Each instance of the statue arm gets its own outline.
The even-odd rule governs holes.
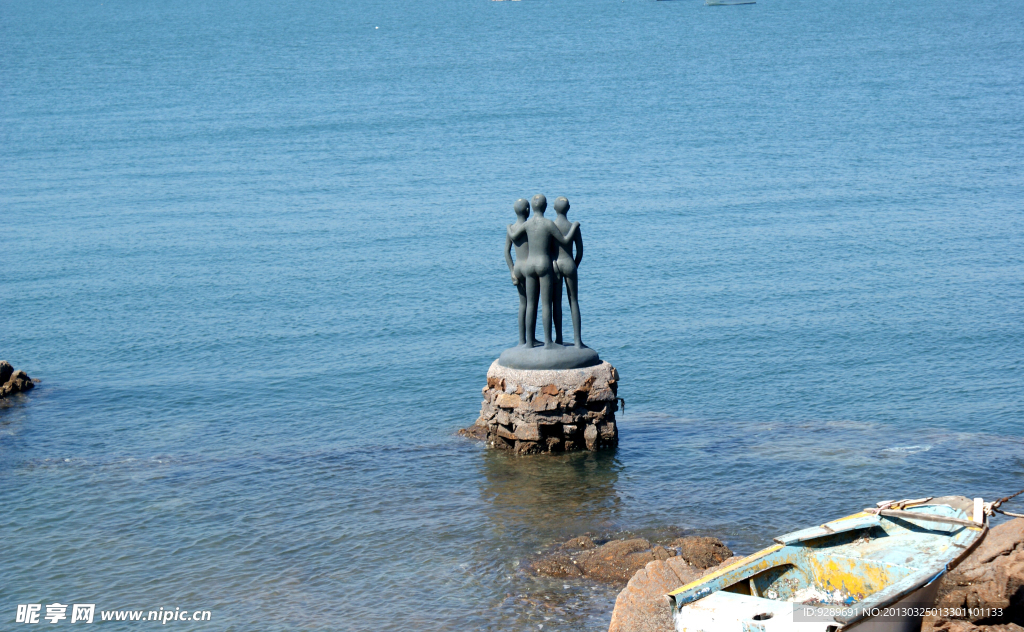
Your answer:
[[[505,259],[514,284],[518,284],[518,280],[514,272],[514,263],[511,254],[511,250],[513,246],[512,238],[507,231],[505,249]]]
[[[552,222],[549,226],[549,234],[563,246],[569,246],[574,242],[577,232],[579,226],[579,222],[574,222],[569,230],[564,236],[561,232]]]
[[[578,228],[575,237],[576,252],[575,259],[575,264],[577,268],[578,268],[582,261],[583,255],[583,242],[581,233]]]
[[[515,239],[522,235],[526,230],[526,222],[518,225],[509,225],[507,230],[507,234],[510,239]]]

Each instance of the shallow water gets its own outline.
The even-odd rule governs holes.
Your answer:
[[[616,590],[587,582],[530,578],[518,564],[557,541],[587,531],[600,535],[709,533],[747,554],[777,535],[884,499],[953,493],[992,498],[1024,488],[1024,212],[1024,19],[1012,2],[822,3],[768,0],[740,8],[639,0],[410,3],[370,0],[344,3],[0,2],[0,208],[3,212],[0,355],[43,383],[0,409],[0,618],[12,622],[17,603],[96,602],[99,609],[209,608],[209,630],[603,630]],[[580,273],[584,339],[622,374],[621,446],[612,453],[514,459],[453,435],[475,419],[487,365],[515,339],[516,298],[499,252],[514,199],[538,193],[569,196],[587,246]]]

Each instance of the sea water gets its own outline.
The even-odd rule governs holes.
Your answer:
[[[0,625],[13,626],[17,604],[95,603],[98,610],[209,609],[211,621],[174,626],[213,630],[604,630],[617,588],[586,581],[535,578],[522,570],[531,558],[569,536],[716,534],[738,553],[751,553],[776,535],[895,498],[958,493],[990,499],[1024,488],[1024,15],[1014,1],[838,2],[767,0],[740,7],[705,7],[699,0],[349,1],[0,1],[0,356],[42,382],[0,408]],[[620,448],[606,453],[515,459],[454,435],[476,419],[488,365],[515,340],[517,299],[501,251],[514,200],[538,193],[568,197],[586,243],[580,278],[583,339],[621,372]]]

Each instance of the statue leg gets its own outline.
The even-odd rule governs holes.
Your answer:
[[[535,331],[537,316],[538,278],[532,275],[527,275],[525,280],[526,286],[526,316],[525,320],[526,332],[526,340],[527,346],[531,348],[535,346],[536,340]]]
[[[583,348],[581,336],[581,321],[578,300],[578,278],[574,275],[565,277],[567,294],[569,299],[574,335],[574,343],[577,348]]]
[[[516,285],[519,297],[519,314],[518,318],[519,336],[519,345],[522,346],[527,343],[526,332],[527,300],[525,279],[520,278],[520,282]]]
[[[538,278],[540,286],[541,301],[544,332],[543,330],[545,347],[554,347],[551,336],[552,316],[551,295],[552,295],[554,283],[554,278],[553,274],[549,273]]]
[[[554,290],[552,300],[553,321],[555,337],[555,343],[560,345],[563,344],[562,324],[562,276],[556,273],[554,277]]]

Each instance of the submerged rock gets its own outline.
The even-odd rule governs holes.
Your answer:
[[[691,564],[701,569],[706,569],[719,564],[731,557],[732,553],[720,539],[712,537],[700,536],[689,536],[675,540],[668,545],[679,550],[681,556]]]
[[[0,399],[19,393],[26,392],[34,388],[35,384],[33,380],[22,370],[14,370],[11,364],[5,361],[0,361]]]
[[[667,545],[652,544],[648,539],[640,538],[611,540],[599,546],[588,536],[579,536],[564,543],[557,550],[529,564],[530,571],[536,574],[554,577],[583,577],[609,583],[624,584],[635,574],[652,562],[675,559],[674,565],[694,568],[697,572],[708,567],[707,561],[724,551],[727,558],[732,554],[719,539],[713,538],[691,537],[677,539]]]

